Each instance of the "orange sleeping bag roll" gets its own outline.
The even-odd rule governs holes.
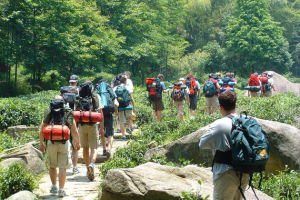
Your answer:
[[[64,141],[69,139],[70,134],[70,130],[68,126],[66,125],[48,125],[44,127],[42,131],[44,139],[46,140],[57,141]],[[52,134],[52,138],[51,136]]]
[[[103,117],[101,113],[88,111],[75,111],[73,112],[74,114],[74,118],[76,122],[90,123],[94,123],[101,122],[103,121]]]

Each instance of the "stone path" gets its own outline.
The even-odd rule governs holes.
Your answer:
[[[86,175],[86,168],[83,163],[82,152],[82,148],[79,152],[79,160],[78,166],[80,173],[73,175],[72,168],[67,170],[67,178],[65,186],[65,190],[67,194],[67,196],[61,199],[66,200],[78,199],[91,200],[98,199],[98,192],[101,180],[99,176],[99,167],[107,158],[102,156],[102,150],[103,152],[102,146],[99,146],[98,151],[98,155],[97,162],[95,165],[95,180],[91,182],[88,179]],[[39,186],[39,189],[33,192],[38,195],[41,199],[45,199],[50,200],[59,199],[57,195],[53,195],[49,193],[50,188],[51,184],[49,173],[46,173],[41,179]],[[128,140],[124,140],[120,139],[122,134],[115,133],[115,138],[112,151],[112,157],[117,147],[123,147],[127,145]],[[58,179],[57,184],[58,186]]]

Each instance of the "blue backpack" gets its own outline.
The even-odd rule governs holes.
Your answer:
[[[106,115],[110,114],[114,112],[115,112],[115,107],[114,102],[115,98],[116,98],[114,93],[112,89],[109,84],[105,81],[101,81],[101,83],[97,86],[96,91],[100,96],[103,103],[104,108],[103,109],[103,114]]]

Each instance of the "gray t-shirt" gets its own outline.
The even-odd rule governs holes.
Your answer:
[[[230,150],[230,138],[232,126],[232,120],[228,117],[224,117],[221,119],[217,120],[210,125],[208,130],[201,138],[199,143],[199,147],[202,149],[212,149],[222,151],[224,152]],[[230,165],[225,164],[215,163],[213,167],[213,178],[214,180],[218,178],[221,174],[230,169],[232,169],[232,166]]]

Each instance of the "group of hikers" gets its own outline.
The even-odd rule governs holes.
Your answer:
[[[83,158],[87,171],[87,178],[92,181],[95,177],[94,170],[96,160],[99,137],[103,148],[103,156],[110,158],[113,144],[114,128],[114,113],[117,118],[117,126],[122,135],[122,139],[126,139],[126,135],[131,134],[134,127],[133,122],[136,112],[135,103],[133,95],[134,87],[130,77],[131,73],[127,71],[117,75],[115,79],[110,84],[104,77],[95,85],[89,80],[85,80],[82,84],[78,85],[78,76],[72,75],[69,81],[70,85],[61,88],[60,94],[50,101],[50,106],[45,112],[45,116],[41,124],[40,135],[40,148],[42,152],[48,151],[49,173],[52,184],[50,189],[50,193],[54,194],[58,193],[59,197],[65,196],[64,186],[66,179],[66,170],[73,164],[73,173],[76,174],[80,172],[77,166],[79,148],[83,148]],[[200,144],[200,148],[216,148],[220,151],[225,151],[230,150],[229,142],[231,130],[231,123],[230,118],[236,117],[235,111],[236,99],[235,88],[237,84],[234,73],[227,72],[224,77],[219,73],[211,73],[203,85],[203,93],[206,99],[206,109],[207,113],[214,113],[219,107],[221,113],[225,116],[232,116],[215,123],[215,127],[211,127],[207,133],[201,138]],[[160,74],[155,78],[147,78],[146,81],[148,96],[154,111],[153,115],[160,122],[164,108],[163,93],[171,93],[170,106],[176,105],[177,112],[177,117],[184,120],[184,108],[186,101],[189,108],[191,120],[195,118],[197,106],[197,101],[201,95],[200,84],[197,78],[190,74],[167,88],[164,82],[164,75]],[[233,187],[225,186],[227,182],[234,182],[235,185],[240,178],[240,190],[245,188],[245,183],[249,176],[239,177],[232,168],[227,166],[228,162],[218,158],[222,164],[218,165],[218,159],[214,167],[214,182],[216,193],[214,189],[214,199],[240,199],[239,195],[233,191]],[[253,73],[249,80],[248,90],[251,97],[257,97],[259,92],[264,96],[270,96],[272,92],[268,90],[271,89],[275,90],[273,84],[272,73],[264,73],[259,77],[257,73]],[[56,185],[57,169],[59,167],[59,189]],[[219,198],[216,196],[223,196],[226,192],[226,198]],[[265,77],[267,77],[268,87],[265,85]],[[226,171],[226,176],[219,176]],[[232,196],[232,198],[227,197],[227,195]]]
[[[99,136],[103,150],[103,156],[110,158],[113,144],[114,128],[114,112],[117,117],[118,128],[122,134],[122,139],[126,139],[126,134],[132,134],[133,126],[133,120],[136,112],[133,94],[134,88],[130,76],[130,72],[126,71],[115,78],[111,84],[103,78],[94,86],[90,80],[85,80],[83,84],[78,85],[78,75],[72,75],[69,81],[70,85],[60,88],[60,94],[50,101],[50,106],[45,112],[44,118],[41,124],[40,133],[40,150],[43,152],[47,151],[50,170],[49,171],[52,184],[50,189],[50,193],[54,194],[58,193],[59,198],[65,196],[64,186],[66,179],[66,169],[73,165],[73,174],[80,173],[77,165],[79,148],[83,148],[83,159],[87,169],[87,178],[92,181],[95,175],[94,170],[98,152],[97,152]],[[59,189],[56,185],[57,168],[59,168]]]

